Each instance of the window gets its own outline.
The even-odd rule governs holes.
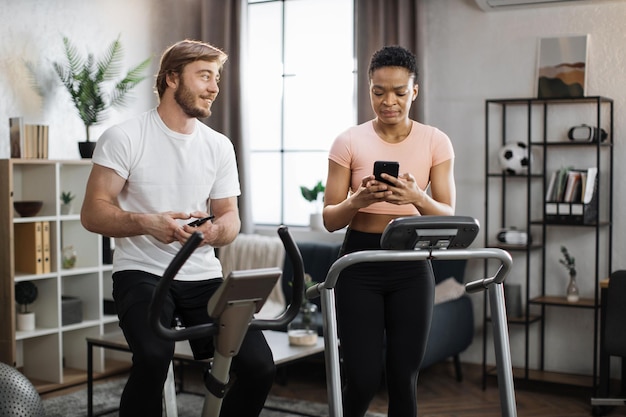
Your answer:
[[[307,226],[313,207],[301,195],[300,186],[311,188],[319,181],[326,182],[329,147],[336,136],[356,122],[355,81],[356,77],[353,41],[353,0],[248,0],[248,41],[245,118],[250,150],[252,207],[253,220],[255,224]]]

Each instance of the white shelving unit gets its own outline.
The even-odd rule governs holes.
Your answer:
[[[0,164],[0,238],[3,243],[0,247],[0,361],[17,366],[41,392],[86,380],[87,354],[85,338],[117,330],[117,315],[103,315],[103,299],[112,297],[111,266],[103,263],[103,240],[101,236],[89,232],[82,227],[78,213],[83,201],[86,182],[91,168],[91,161],[83,160],[2,159]],[[15,270],[14,224],[45,221],[50,223],[50,273],[26,274]],[[29,307],[36,313],[36,328],[32,331],[16,331],[16,311],[14,297],[14,284],[21,281],[32,281],[38,287],[38,299]],[[82,322],[62,326],[62,296],[78,297],[82,303]],[[13,202],[23,200],[43,200],[43,207],[35,217],[22,218],[13,210]],[[120,366],[119,355],[105,358],[103,350],[96,349],[94,356],[95,372],[103,373]],[[62,269],[62,248],[72,245],[78,257],[74,268]],[[76,197],[73,202],[73,213],[61,215],[61,191],[71,191]]]

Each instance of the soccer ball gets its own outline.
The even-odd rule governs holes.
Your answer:
[[[522,142],[511,142],[504,145],[499,151],[498,157],[502,170],[507,172],[508,174],[519,175],[524,175],[528,173],[528,167],[533,156],[529,152],[527,145]]]

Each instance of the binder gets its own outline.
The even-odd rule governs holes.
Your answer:
[[[43,236],[42,227],[42,222],[31,222],[29,223],[16,223],[14,226],[14,239],[15,243],[14,247],[15,255],[15,270],[19,272],[35,274],[39,274],[43,273],[43,249],[42,240]]]
[[[46,221],[42,221],[42,237],[43,259],[43,273],[51,273],[51,264],[50,241],[50,222]]]

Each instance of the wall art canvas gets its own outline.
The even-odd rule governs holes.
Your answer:
[[[581,97],[585,96],[588,35],[545,38],[540,38],[538,64],[538,98],[562,98]]]

